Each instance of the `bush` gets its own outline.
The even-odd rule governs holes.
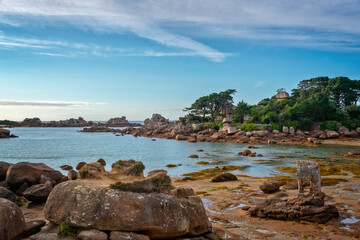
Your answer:
[[[218,130],[219,129],[217,125],[218,124],[216,124],[212,122],[209,122],[200,124],[199,125],[201,129],[206,129],[211,128],[209,129],[214,129]]]
[[[133,167],[129,169],[127,173],[128,175],[137,176],[141,176],[142,173],[145,168],[144,164],[141,162],[137,162],[139,163],[136,163]]]
[[[296,131],[297,129],[300,125],[299,121],[288,121],[286,125],[288,127],[293,127]]]
[[[223,127],[223,123],[224,122],[220,121],[216,123],[217,129],[221,129]]]
[[[321,130],[334,130],[334,131],[338,130],[338,122],[336,121],[324,121],[326,122],[322,122],[320,126]]]
[[[72,237],[76,237],[77,233],[77,231],[78,229],[74,227],[70,226],[67,224],[63,222],[59,225],[58,232],[58,236],[63,237],[71,236]]]
[[[262,117],[262,121],[263,123],[267,123],[278,122],[278,116],[276,112],[269,112],[264,116]]]
[[[303,130],[310,130],[312,127],[314,123],[311,119],[307,118],[303,118],[305,119],[301,119],[299,123],[299,128],[301,128]]]
[[[272,130],[275,130],[282,131],[282,128],[283,124],[279,123],[272,123],[271,126],[272,126]]]
[[[360,120],[356,119],[352,120],[346,120],[342,122],[343,127],[344,126],[350,130],[354,130],[358,127],[360,127]]]
[[[246,131],[253,131],[255,126],[254,124],[242,124],[240,128],[241,130]]]

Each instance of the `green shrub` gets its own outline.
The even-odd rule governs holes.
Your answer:
[[[212,122],[205,122],[207,123],[203,123],[199,125],[201,129],[209,129],[207,128],[213,129],[217,129],[217,130],[219,129],[217,125],[218,124],[216,124]]]
[[[286,125],[288,127],[292,127],[296,130],[299,126],[300,125],[299,121],[288,121]]]
[[[312,127],[314,123],[311,119],[308,118],[304,118],[300,120],[299,123],[299,128],[301,128],[303,130],[310,130]]]
[[[128,175],[137,176],[141,176],[142,173],[145,168],[144,164],[141,162],[137,162],[139,163],[136,163],[133,167],[129,169],[127,173]]]
[[[346,120],[342,122],[342,125],[349,129],[349,130],[353,130],[357,128],[358,127],[360,127],[360,120],[356,119],[352,120]]]
[[[242,124],[240,128],[241,130],[246,131],[253,131],[255,126],[254,124]]]
[[[283,125],[280,123],[271,123],[272,130],[275,130],[282,131],[282,129]]]
[[[262,120],[263,123],[267,123],[278,122],[278,114],[275,112],[271,112],[267,113],[264,117],[263,115]]]
[[[223,123],[224,122],[220,121],[216,123],[217,128],[219,129],[223,127]]]
[[[338,130],[338,122],[336,121],[324,121],[326,122],[322,122],[320,126],[321,130],[334,130],[334,131]]]
[[[70,226],[67,224],[63,222],[59,225],[58,230],[58,236],[63,237],[71,236],[72,237],[76,237],[78,229],[75,227]]]

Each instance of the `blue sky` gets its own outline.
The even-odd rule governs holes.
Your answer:
[[[184,114],[181,110],[189,105],[198,97],[230,88],[236,89],[235,102],[244,100],[252,104],[275,94],[276,89],[283,87],[289,91],[296,86],[299,81],[318,76],[347,76],[353,79],[360,79],[360,0],[320,0],[316,1],[260,0],[253,1],[231,0],[188,0],[180,1],[150,0],[128,1],[102,0],[85,1],[55,0],[0,0],[0,119],[22,120],[26,117],[39,117],[43,120],[56,120],[81,116],[88,120],[106,120],[112,117],[125,115],[129,120],[142,120],[157,112],[173,120]]]

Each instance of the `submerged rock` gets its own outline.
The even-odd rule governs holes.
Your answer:
[[[234,174],[228,173],[223,173],[219,175],[214,177],[211,181],[214,182],[221,182],[230,181],[234,181],[238,180],[236,176]]]
[[[69,181],[57,185],[51,193],[45,206],[44,212],[47,219],[54,223],[59,224],[63,222],[71,226],[92,229],[115,231],[122,231],[141,232],[152,239],[163,238],[175,238],[181,236],[197,236],[211,231],[211,225],[208,220],[205,209],[200,198],[196,196],[190,196],[187,198],[177,198],[169,194],[159,193],[142,193],[126,192],[114,189],[104,187],[94,184],[77,181]]]

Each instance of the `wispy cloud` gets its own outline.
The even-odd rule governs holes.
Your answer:
[[[92,103],[86,102],[81,102],[61,101],[31,101],[13,100],[0,100],[0,106],[23,106],[42,107],[66,107],[75,106],[92,105]],[[95,103],[96,105],[101,104],[106,104],[104,103]]]
[[[253,88],[258,88],[264,85],[266,83],[263,81],[260,81],[256,82],[253,86],[255,87]]]
[[[80,1],[66,0],[1,0],[0,5],[0,22],[20,27],[27,25],[47,25],[56,26],[60,23],[67,24],[83,29],[89,29],[98,32],[123,34],[125,32],[131,32],[142,38],[149,39],[166,47],[191,51],[187,53],[180,53],[189,56],[202,56],[216,62],[224,61],[228,55],[203,43],[199,39],[213,38],[254,40],[274,44],[309,48],[313,47],[322,49],[346,51],[360,48],[360,2],[356,0],[305,0],[299,1],[277,0],[259,0],[255,1],[239,0],[206,0],[202,1],[192,0],[183,1],[153,0],[126,1],[104,0]],[[39,42],[32,42],[31,45],[43,45]],[[169,57],[172,53],[161,55]],[[151,56],[162,56],[158,53]],[[137,54],[124,52],[123,54]]]

